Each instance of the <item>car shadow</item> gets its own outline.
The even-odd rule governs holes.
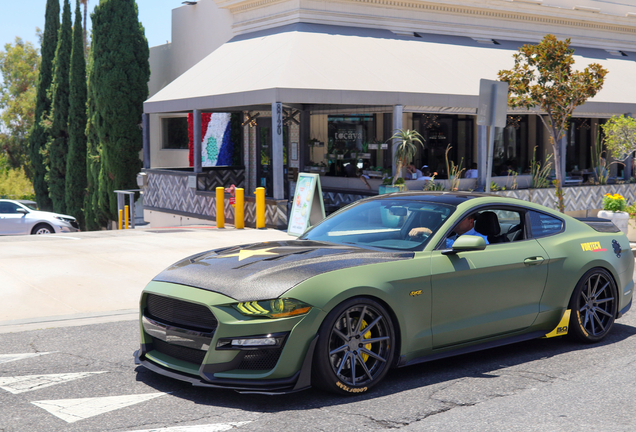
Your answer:
[[[618,343],[636,334],[636,327],[616,323],[610,334],[601,342],[594,344],[587,344],[565,337],[532,340],[472,353],[390,370],[385,379],[368,393],[348,396],[335,395],[313,388],[301,392],[276,396],[241,394],[231,390],[195,387],[190,384],[165,377],[140,366],[136,368],[137,380],[159,391],[169,393],[173,396],[199,404],[258,412],[273,413],[283,411],[311,409],[351,403],[384,397],[406,391],[469,377],[496,378],[494,371],[576,351],[584,351]]]

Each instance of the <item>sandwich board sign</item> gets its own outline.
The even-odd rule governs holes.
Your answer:
[[[311,226],[316,224],[325,218],[325,213],[319,174],[299,173],[297,181],[291,209],[287,234],[295,236],[300,236]]]

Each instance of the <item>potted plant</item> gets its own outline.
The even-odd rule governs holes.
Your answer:
[[[404,191],[406,190],[405,180],[401,177],[396,180],[390,177],[386,177],[381,184],[378,189],[379,194],[383,194]]]
[[[626,203],[624,197],[619,194],[613,194],[607,193],[603,198],[603,210],[599,211],[597,216],[600,218],[609,219],[622,231],[627,235],[628,231],[629,214],[626,210]]]
[[[408,164],[414,157],[417,151],[416,143],[423,147],[423,143],[424,139],[417,131],[408,129],[397,129],[389,140],[389,141],[398,140],[397,146],[395,147],[394,156],[396,163],[396,169],[393,181],[393,186],[401,175],[402,168]]]

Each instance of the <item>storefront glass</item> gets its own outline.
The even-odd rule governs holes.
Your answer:
[[[375,134],[376,126],[375,116],[371,114],[353,114],[351,115],[328,115],[328,134],[327,153],[328,167],[326,175],[335,176],[356,176],[356,169],[367,169],[376,165],[378,160],[378,152],[382,145],[376,142]]]
[[[529,170],[530,160],[532,156],[530,151],[530,158],[529,155],[528,129],[528,116],[510,115],[507,118],[506,128],[496,128],[493,156],[493,176],[505,176],[510,174],[510,171],[521,174]]]
[[[462,168],[470,167],[471,162],[476,162],[473,157],[474,129],[474,116],[458,115],[413,114],[413,128],[419,132],[424,138],[424,148],[418,150],[413,162],[417,168],[427,165],[432,172],[437,172],[436,178],[441,179],[448,178],[446,163],[446,155],[448,149],[448,160],[457,165],[461,164]]]

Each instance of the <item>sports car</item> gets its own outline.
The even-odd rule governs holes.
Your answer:
[[[567,335],[588,343],[601,341],[611,330],[614,321],[628,311],[632,303],[634,259],[627,237],[608,220],[593,218],[579,220],[527,201],[476,193],[406,192],[362,199],[331,215],[295,240],[244,245],[208,251],[187,258],[165,269],[144,288],[140,301],[141,344],[135,360],[152,371],[200,386],[233,389],[241,392],[273,394],[293,392],[314,386],[341,394],[362,394],[378,384],[390,369],[531,339]],[[474,218],[473,235],[458,228]]]

